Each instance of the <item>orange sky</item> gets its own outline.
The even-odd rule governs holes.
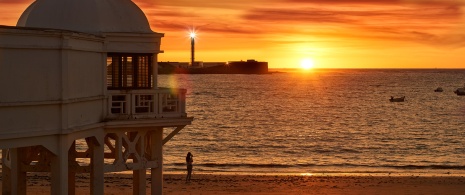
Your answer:
[[[253,59],[260,61],[269,61],[269,68],[291,68],[300,67],[300,60],[307,58],[314,59],[316,68],[465,68],[465,0],[236,0],[232,1],[210,0],[195,1],[191,0],[133,0],[146,14],[151,24],[153,31],[165,33],[162,43],[162,49],[166,52],[159,55],[159,61],[190,61],[190,44],[188,36],[189,29],[195,28],[198,35],[196,42],[196,61],[229,61]],[[20,15],[33,0],[0,0],[0,25],[15,25]]]

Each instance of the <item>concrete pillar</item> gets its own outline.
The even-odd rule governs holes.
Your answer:
[[[86,139],[89,148],[91,152],[90,167],[91,167],[90,180],[90,194],[98,195],[102,194],[103,195],[104,193],[104,144],[103,137],[99,138],[101,139]]]
[[[8,180],[9,179],[10,180],[5,182],[6,186],[6,190],[2,190],[3,195],[4,194],[25,195],[26,195],[26,183],[27,179],[26,176],[26,172],[22,172],[21,169],[21,159],[28,155],[24,153],[23,149],[19,148],[10,148],[9,151],[10,157],[10,161],[11,165],[9,169],[7,168],[4,170],[6,173],[7,178],[4,179]],[[4,155],[3,152],[2,155]]]
[[[142,169],[138,170],[133,170],[133,194],[136,195],[145,195],[146,193],[146,171],[145,169]]]
[[[151,146],[151,155],[153,159],[157,159],[158,163],[158,167],[156,168],[152,168],[151,171],[151,194],[154,195],[161,195],[163,192],[163,152],[162,148],[163,138],[163,127],[159,127],[155,129],[157,130],[151,132],[151,137],[150,142]]]
[[[75,167],[71,168],[68,166],[68,195],[75,195],[75,184],[76,170],[73,168]],[[76,159],[76,143],[77,142],[73,141],[71,146],[69,150],[68,151],[68,165],[70,165],[74,164],[74,162]]]
[[[2,152],[2,195],[8,195],[12,194],[11,181],[11,170],[7,165],[7,158],[8,154],[7,153],[8,149],[3,149]]]
[[[58,144],[57,153],[52,156],[51,161],[51,195],[68,195],[68,158],[69,144],[66,136],[62,136],[57,137]]]
[[[145,195],[146,193],[146,170],[143,168],[137,170],[133,170],[133,194],[136,195]],[[136,148],[135,148],[138,154],[143,155],[144,151],[144,141],[146,140],[141,138],[138,144],[136,144]],[[143,133],[140,131],[138,132],[131,132],[129,136],[130,136],[130,140],[134,140],[137,135],[138,134]],[[137,159],[133,159],[134,163],[138,163],[139,162]]]

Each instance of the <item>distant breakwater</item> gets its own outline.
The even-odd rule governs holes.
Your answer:
[[[249,60],[247,61],[240,61],[225,63],[198,63],[193,66],[186,65],[185,63],[171,62],[158,62],[158,74],[268,74],[268,62],[258,62],[254,60]],[[210,65],[207,64],[214,64]]]

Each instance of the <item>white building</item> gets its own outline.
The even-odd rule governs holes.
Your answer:
[[[134,194],[146,194],[146,170],[151,168],[151,194],[162,194],[162,146],[194,119],[185,113],[185,89],[169,89],[157,87],[157,55],[162,52],[160,48],[161,34],[152,31],[147,19],[141,10],[130,0],[36,0],[21,16],[16,27],[0,26],[0,148],[2,152],[2,194],[26,194],[26,172],[51,172],[51,194],[75,194],[75,173],[90,173],[90,194],[104,194],[104,173],[132,170],[134,183],[133,190]],[[167,137],[163,137],[163,130],[172,130]],[[76,147],[81,142],[84,146]]]

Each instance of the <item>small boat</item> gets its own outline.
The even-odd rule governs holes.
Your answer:
[[[458,88],[453,92],[460,96],[464,96],[465,94],[465,87],[461,87],[463,88]]]
[[[438,88],[433,91],[435,92],[443,92],[443,88],[442,87],[438,87]]]
[[[464,96],[465,94],[465,88],[459,88],[455,90],[454,93],[455,93],[460,96]]]
[[[391,98],[388,100],[391,102],[404,102],[405,98],[405,96],[397,98],[394,98],[392,95]]]

